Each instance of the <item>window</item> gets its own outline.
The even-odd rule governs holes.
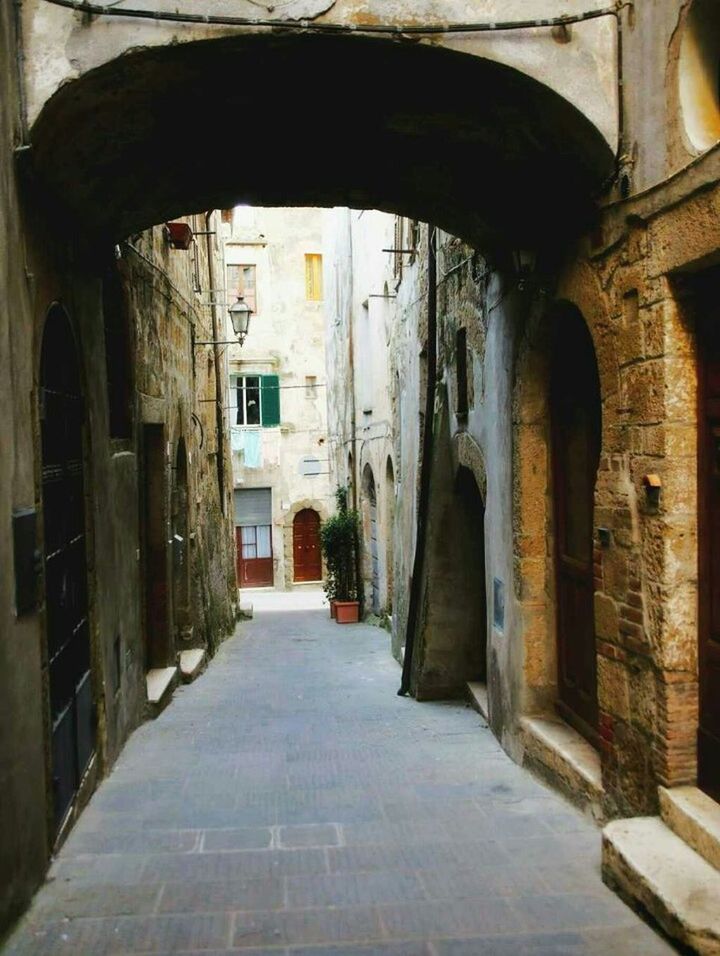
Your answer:
[[[251,375],[236,376],[231,382],[235,400],[230,403],[235,406],[236,418],[236,425],[272,427],[280,424],[280,414],[279,377],[275,375],[266,375],[257,374]]]
[[[271,527],[267,525],[261,526],[245,526],[241,528],[241,535],[242,555],[243,559],[248,560],[268,558],[272,557],[271,536]]]
[[[305,254],[306,283],[306,298],[311,301],[321,301],[323,297],[322,268],[322,255],[318,254]]]
[[[252,265],[237,265],[233,264],[227,266],[227,292],[228,304],[232,304],[238,295],[242,295],[247,305],[252,309],[253,313],[257,313],[256,266]]]
[[[317,376],[305,376],[305,396],[308,398],[315,398],[316,394]]]

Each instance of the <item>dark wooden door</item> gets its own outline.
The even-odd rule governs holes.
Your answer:
[[[304,509],[295,516],[293,526],[294,581],[298,582],[311,581],[319,581],[322,577],[322,564],[319,533],[320,521],[318,513],[311,509]]]
[[[143,424],[141,500],[141,534],[144,601],[144,645],[146,670],[167,666],[172,658],[169,645],[168,540],[166,497],[167,489],[165,430],[163,424]]]
[[[372,603],[373,613],[378,614],[380,610],[380,579],[379,558],[378,535],[377,500],[373,484],[370,499],[370,545],[371,567]]]
[[[698,786],[720,801],[720,335],[716,316],[712,315],[712,303],[708,302],[706,308],[710,318],[700,323],[701,362],[699,408],[699,518],[698,522],[700,599],[699,604],[699,666],[700,698],[698,740]]]
[[[272,586],[274,582],[271,531],[271,525],[236,527],[237,571],[238,583],[239,587],[259,587]]]
[[[556,596],[558,663],[558,708],[562,716],[596,745],[598,719],[596,645],[594,624],[593,527],[594,492],[600,451],[601,427],[600,391],[595,353],[588,329],[579,313],[568,309],[556,321],[551,372],[551,407],[556,565]]]
[[[50,701],[52,782],[55,826],[57,831],[71,806],[95,750],[96,731],[90,663],[90,640],[88,614],[83,451],[83,428],[84,414],[77,357],[70,321],[61,308],[54,308],[48,316],[43,337],[40,380],[45,598],[48,682]]]

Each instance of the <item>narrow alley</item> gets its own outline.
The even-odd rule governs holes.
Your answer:
[[[326,954],[403,956],[625,954],[652,956],[673,951],[600,881],[600,843],[596,827],[509,759],[479,715],[461,703],[421,703],[395,695],[400,675],[383,630],[363,624],[341,628],[331,622],[320,591],[283,592],[251,592],[256,616],[223,645],[203,676],[180,692],[158,719],[139,728],[94,796],[51,868],[49,878],[4,950],[4,956],[74,954],[167,953]]]

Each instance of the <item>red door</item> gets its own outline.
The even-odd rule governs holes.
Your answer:
[[[237,574],[239,587],[260,587],[273,585],[273,566],[271,532],[271,525],[236,527]]]
[[[558,319],[554,344],[551,385],[551,410],[555,528],[558,667],[558,709],[563,717],[593,743],[597,743],[598,714],[596,648],[594,624],[593,531],[594,492],[599,461],[601,433],[601,413],[599,380],[594,348],[587,326],[579,313],[568,310]]]
[[[709,321],[700,325],[703,362],[700,379],[699,424],[700,429],[699,452],[699,513],[698,517],[700,598],[699,605],[699,660],[700,704],[698,736],[698,782],[700,787],[720,801],[720,337],[716,316],[712,314],[713,303],[709,301],[707,309]]]
[[[311,509],[304,509],[295,516],[293,530],[294,578],[295,582],[318,581],[322,579],[322,565],[319,535],[320,519],[318,513]]]

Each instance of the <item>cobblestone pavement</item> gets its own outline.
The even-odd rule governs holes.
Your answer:
[[[253,595],[257,616],[224,645],[204,676],[180,691],[163,715],[135,732],[108,779],[100,787],[51,869],[50,878],[3,952],[8,954],[87,954],[186,953],[303,956],[526,956],[568,956],[578,954],[657,956],[674,951],[602,885],[599,874],[600,832],[559,798],[510,761],[476,713],[460,704],[422,704],[396,696],[400,673],[388,650],[388,634],[372,626],[336,626],[324,610],[292,610],[289,597]]]

